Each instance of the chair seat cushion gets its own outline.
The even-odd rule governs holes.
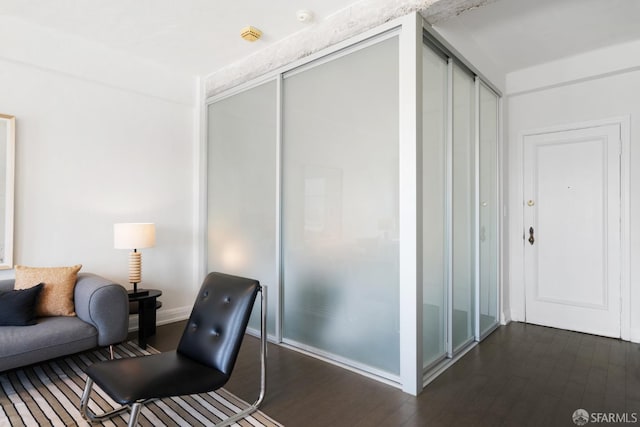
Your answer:
[[[218,370],[199,363],[174,351],[138,357],[97,362],[85,369],[86,373],[101,388],[118,403],[123,405],[133,403],[140,400],[201,393],[210,391],[223,386],[227,381],[229,377]]]

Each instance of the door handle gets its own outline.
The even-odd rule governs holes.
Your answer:
[[[535,241],[534,234],[534,229],[535,228],[531,227],[529,229],[529,235],[530,235],[528,240],[531,245],[533,245]]]

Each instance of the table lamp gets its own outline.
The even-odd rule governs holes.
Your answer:
[[[134,296],[147,294],[148,291],[137,289],[137,284],[141,282],[141,254],[138,249],[154,247],[155,243],[155,223],[118,223],[114,225],[114,248],[119,249],[130,249],[129,258],[129,281],[133,286],[133,291],[128,292]]]

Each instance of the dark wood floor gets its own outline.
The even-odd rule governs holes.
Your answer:
[[[288,427],[343,426],[574,426],[571,415],[580,407],[591,413],[614,413],[633,421],[635,415],[640,423],[640,345],[596,336],[513,322],[499,329],[428,386],[420,396],[414,398],[394,388],[290,350],[274,345],[269,346],[267,395],[261,410]],[[247,336],[233,375],[226,389],[247,401],[255,400],[258,388],[257,339]],[[149,344],[162,351],[175,348],[184,327],[184,321],[159,327]]]

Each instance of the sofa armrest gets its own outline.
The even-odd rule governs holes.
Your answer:
[[[98,346],[105,346],[125,341],[128,333],[129,311],[128,295],[124,287],[96,274],[88,273],[79,273],[74,291],[75,311],[80,319],[94,326],[98,332]]]

